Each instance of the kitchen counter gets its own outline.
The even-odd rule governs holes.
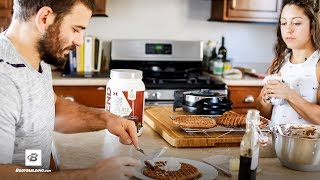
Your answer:
[[[52,73],[53,79],[53,85],[56,86],[105,86],[110,78],[78,78],[62,77],[60,72],[54,72]],[[218,76],[213,76],[212,74],[212,77],[219,79],[226,83],[229,86],[263,86],[262,79],[251,77],[247,75],[245,75],[243,79],[235,80],[226,79]]]
[[[129,146],[123,145],[118,142],[118,138],[111,135],[102,129],[101,131],[85,133],[71,134],[63,134],[55,132],[54,134],[55,148],[55,153],[58,161],[58,165],[61,170],[86,168],[94,166],[100,160],[113,156],[131,156],[139,159],[142,155],[136,151],[133,146]],[[159,149],[164,146],[168,146],[168,149],[164,156],[168,156],[191,159],[201,161],[201,159],[212,155],[229,155],[238,158],[239,156],[239,147],[223,147],[201,148],[176,148],[171,146],[145,123],[144,124],[144,129],[142,134],[139,138],[140,146],[147,153],[151,153]],[[318,179],[320,176],[320,172],[303,172],[291,170],[283,167],[277,158],[259,158],[259,167],[261,170],[257,175],[257,179],[264,179],[268,180],[273,179]],[[237,179],[237,173],[233,172],[233,177],[229,178],[219,173],[218,179]]]
[[[67,77],[63,77],[61,76],[61,72],[53,71],[52,73],[53,85],[56,86],[106,86],[107,83],[110,78],[88,78],[82,77],[84,78]]]
[[[231,79],[227,79],[223,78],[220,76],[213,76],[216,78],[222,81],[228,85],[229,86],[263,86],[263,79],[261,79],[249,76],[250,75],[243,75],[245,76],[241,79],[235,79],[237,80]]]

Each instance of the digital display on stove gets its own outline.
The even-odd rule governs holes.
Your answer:
[[[159,55],[160,54],[167,55],[171,55],[172,53],[172,44],[168,44],[152,43],[146,43],[145,48],[145,53],[148,54],[155,54]]]

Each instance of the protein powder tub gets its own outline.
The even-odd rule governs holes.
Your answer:
[[[144,106],[145,101],[144,96],[145,86],[142,80],[142,71],[138,70],[130,69],[112,69],[110,73],[110,79],[107,84],[106,89],[106,93],[105,110],[117,115],[133,121],[135,122],[137,129],[138,137],[142,132],[142,126],[143,128],[142,122]]]

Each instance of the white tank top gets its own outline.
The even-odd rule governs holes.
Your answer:
[[[311,103],[317,103],[317,93],[319,85],[316,74],[316,66],[319,59],[319,50],[316,50],[304,63],[296,64],[291,64],[290,59],[291,53],[288,53],[285,57],[285,61],[280,71],[283,79],[285,83],[286,83],[302,97],[307,101]],[[274,105],[272,112],[272,121],[276,123],[283,124],[309,124],[309,122],[303,119],[290,105],[287,101],[283,101],[280,105]]]

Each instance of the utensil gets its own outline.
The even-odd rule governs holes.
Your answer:
[[[320,136],[319,138],[320,130],[320,126],[307,124],[300,125],[296,124],[282,124],[276,126],[277,128],[273,128],[272,133],[272,139],[276,154],[281,163],[286,167],[296,170],[303,171],[320,171]],[[284,135],[283,136],[283,131],[287,132],[292,132],[292,129],[298,130],[306,130],[302,128],[311,128],[313,127],[317,130],[313,133],[317,133],[318,136],[312,139],[308,138],[304,138],[304,136],[299,137],[298,135],[292,136],[288,135]],[[280,132],[278,128],[283,129]],[[300,132],[306,132],[302,131]]]
[[[229,171],[225,169],[220,167],[217,165],[210,163],[209,163],[205,161],[202,161],[205,163],[212,166],[217,169],[217,170],[221,172],[228,177],[232,177],[232,175]]]
[[[154,153],[152,159],[158,158],[159,157],[167,151],[168,147],[164,146],[166,147],[162,147],[160,151],[156,153]]]
[[[232,175],[228,167],[229,167],[229,165],[230,159],[233,157],[222,155],[213,155],[202,159],[203,162],[212,166],[225,175],[229,177],[232,177]]]
[[[135,148],[135,149],[145,155],[146,155],[144,151],[142,150],[144,149],[139,148]]]
[[[147,160],[152,160],[159,157],[165,153],[167,151],[168,147],[165,146],[161,148],[161,149],[150,155],[148,155],[144,153],[142,154],[146,155],[141,159],[143,162]],[[142,152],[138,150],[138,151],[142,153]]]
[[[166,147],[163,147],[159,150],[161,151],[158,151],[155,153],[151,155],[147,155],[141,159],[142,162],[146,162],[147,160],[148,166],[152,169],[154,169],[155,165],[155,162],[153,160],[160,157],[161,155],[165,153],[168,148],[169,147],[164,146]]]

